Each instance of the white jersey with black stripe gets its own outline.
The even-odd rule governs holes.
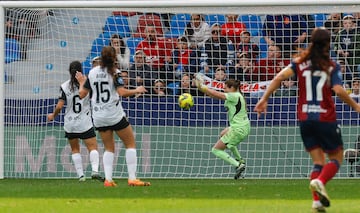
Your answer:
[[[65,110],[64,123],[64,130],[69,133],[82,133],[87,131],[93,127],[90,108],[90,99],[88,94],[84,99],[80,99],[79,94],[79,89],[75,86],[73,91],[71,90],[70,79],[61,85],[61,95],[60,99],[65,99],[67,105]]]
[[[87,82],[85,84],[85,88],[90,89],[92,94],[91,98],[92,110],[93,121],[95,127],[102,127],[111,126],[117,124],[125,115],[120,99],[115,87],[114,82],[114,78],[108,73],[106,68],[102,69],[99,65],[91,70],[88,76]],[[117,71],[119,74],[120,72],[118,69]]]

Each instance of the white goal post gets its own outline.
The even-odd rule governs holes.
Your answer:
[[[344,16],[360,12],[360,2],[356,0],[302,0],[298,1],[280,0],[254,0],[250,1],[228,0],[224,1],[208,0],[181,1],[177,0],[150,0],[146,1],[0,1],[0,34],[0,60],[2,60],[0,86],[0,178],[75,178],[76,174],[71,161],[71,151],[64,134],[62,112],[54,122],[46,122],[46,115],[54,110],[61,83],[69,79],[68,68],[71,61],[78,60],[82,63],[84,70],[89,71],[91,59],[99,55],[99,49],[108,44],[114,31],[108,32],[109,22],[120,17],[123,25],[114,27],[128,31],[117,31],[130,50],[130,64],[134,63],[137,46],[144,38],[138,36],[139,24],[144,14],[152,14],[161,20],[160,24],[162,35],[171,45],[166,47],[166,54],[173,54],[178,36],[183,36],[183,31],[172,31],[172,27],[191,23],[191,14],[200,14],[211,29],[217,23],[221,26],[226,23],[228,14],[236,14],[239,22],[245,23],[247,31],[251,32],[251,42],[259,47],[257,55],[251,62],[251,70],[267,69],[259,62],[268,56],[268,45],[264,41],[263,28],[267,15],[288,14],[308,17],[305,29],[296,29],[311,32],[312,26],[321,26],[332,13],[339,13]],[[188,111],[180,109],[177,104],[177,94],[173,94],[181,84],[181,80],[173,75],[168,81],[169,94],[165,97],[146,97],[122,99],[122,104],[135,131],[139,158],[138,167],[139,178],[232,178],[235,169],[212,155],[211,148],[218,138],[221,130],[227,126],[227,118],[222,102],[203,96],[195,97],[195,106]],[[252,129],[249,137],[239,145],[240,152],[247,162],[245,177],[252,178],[307,178],[311,167],[311,163],[308,154],[304,151],[296,119],[296,97],[281,94],[271,99],[268,116],[258,119],[253,109],[262,88],[270,80],[261,80],[261,74],[258,70],[256,79],[251,76],[245,80],[242,89],[246,93]],[[359,125],[360,116],[336,99],[338,118],[341,125],[345,149],[353,147],[360,134]],[[124,150],[121,140],[117,139],[114,176],[118,178],[127,178]],[[233,61],[233,65],[225,64],[227,77],[232,77],[229,66],[236,70],[235,65],[240,59],[240,45],[227,41],[224,61]],[[349,163],[345,160],[337,177],[360,176],[360,165],[356,162]],[[206,47],[194,47],[193,52],[199,52],[194,58],[196,71],[202,71],[204,62],[209,59],[201,56],[206,53]],[[88,156],[85,146],[81,145],[81,151],[85,168],[89,168]],[[156,77],[167,76],[169,66]],[[103,148],[100,138],[97,137],[101,157]],[[359,58],[353,55],[346,64],[351,60],[355,61]],[[184,15],[179,19],[174,19],[178,15]],[[285,61],[285,55],[278,58]],[[308,45],[306,39],[302,46]],[[334,59],[339,60],[335,52]],[[222,56],[214,59],[223,60]],[[351,78],[358,75],[350,74]],[[154,85],[155,79],[150,79]]]

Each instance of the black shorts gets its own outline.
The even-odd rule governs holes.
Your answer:
[[[306,150],[309,151],[316,148],[322,148],[323,151],[327,153],[333,153],[338,150],[343,148],[343,143],[340,128],[336,122],[328,123],[330,122],[310,121],[304,121],[300,123],[300,128],[302,140]]]
[[[91,128],[85,132],[81,133],[71,133],[65,132],[65,137],[69,139],[75,139],[77,138],[82,139],[86,139],[94,137],[96,137],[95,130],[93,127]]]
[[[110,126],[101,127],[97,127],[96,130],[100,131],[104,131],[111,130],[116,131],[124,129],[130,125],[130,124],[127,119],[128,118],[124,117],[121,120],[121,121],[114,125]]]

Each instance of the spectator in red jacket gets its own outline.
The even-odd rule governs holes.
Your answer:
[[[232,42],[235,46],[239,44],[241,40],[241,33],[246,30],[246,26],[245,24],[238,21],[237,22],[238,16],[239,15],[233,14],[226,14],[227,22],[221,26],[221,35],[226,37],[227,39],[232,41]]]
[[[285,59],[281,56],[283,55],[280,46],[274,45],[270,45],[268,48],[267,58],[260,59],[256,65],[255,65],[252,77],[253,82],[254,81],[267,81],[273,79],[275,75],[279,72],[286,66],[290,63],[290,60],[286,59]]]
[[[146,56],[146,63],[147,63],[151,66],[153,71],[159,71],[160,73],[160,78],[164,78],[166,77],[165,68],[165,57],[171,55],[171,48],[168,47],[167,40],[163,38],[158,37],[154,26],[148,25],[145,30],[146,36],[146,38],[138,44],[136,50],[141,50]]]

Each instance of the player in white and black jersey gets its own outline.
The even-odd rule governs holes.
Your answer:
[[[95,67],[92,69],[87,77],[80,72],[75,75],[80,84],[79,94],[80,98],[84,98],[91,92],[92,113],[94,125],[99,132],[105,147],[105,151],[103,155],[103,160],[105,176],[104,187],[115,187],[116,185],[112,178],[115,146],[115,141],[113,135],[114,131],[123,142],[126,148],[125,154],[129,177],[128,178],[128,185],[133,186],[149,186],[150,182],[143,182],[136,178],[137,160],[136,144],[132,128],[127,119],[119,99],[119,96],[126,97],[142,94],[148,91],[142,86],[140,86],[134,89],[126,89],[120,72],[116,67],[115,63],[116,59],[116,53],[113,47],[107,46],[102,49],[100,62],[100,66]]]
[[[86,181],[82,164],[82,158],[80,152],[80,147],[79,143],[81,138],[83,140],[89,152],[90,160],[92,171],[91,177],[100,181],[104,181],[104,179],[100,176],[98,171],[99,165],[99,154],[97,150],[97,145],[96,136],[92,121],[90,107],[90,102],[89,95],[82,99],[79,96],[79,83],[75,77],[76,71],[82,72],[82,67],[79,61],[72,61],[69,67],[70,79],[63,83],[60,88],[60,95],[57,104],[53,113],[48,114],[47,118],[51,122],[60,112],[66,103],[66,107],[64,119],[64,124],[65,136],[68,140],[72,151],[72,159],[80,181]]]

